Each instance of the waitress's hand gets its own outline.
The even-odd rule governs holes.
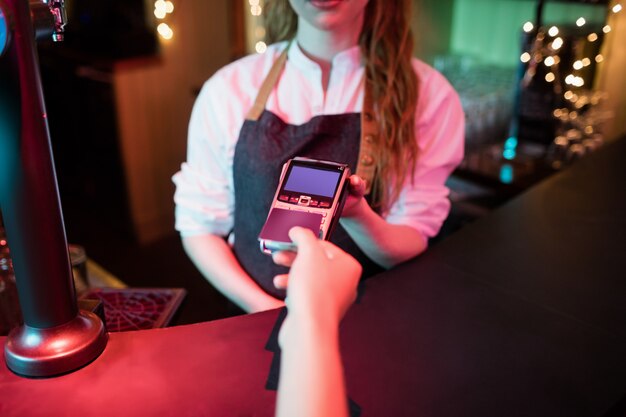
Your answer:
[[[261,297],[247,309],[245,311],[248,313],[255,313],[284,307],[285,305],[284,301],[280,300],[268,295],[267,297]]]
[[[341,216],[344,217],[357,217],[363,208],[363,205],[367,205],[367,203],[363,197],[364,197],[366,189],[366,181],[357,175],[350,175],[349,182],[348,194]]]
[[[366,187],[365,181],[357,175],[351,175],[349,178],[348,195],[342,212],[340,217],[356,217],[363,209],[363,205],[369,207],[367,203],[363,197],[365,193]],[[272,253],[273,260],[275,264],[290,267],[296,257],[296,253],[291,251],[278,251]]]

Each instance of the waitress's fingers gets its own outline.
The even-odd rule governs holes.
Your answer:
[[[276,275],[273,279],[273,283],[276,288],[279,289],[286,289],[288,285],[288,274],[279,274],[281,275]]]
[[[275,264],[288,267],[291,266],[296,256],[296,253],[291,251],[280,251],[272,253],[272,258]]]
[[[366,181],[359,176],[355,174],[350,176],[350,185],[349,190],[350,194],[357,197],[361,197],[365,194],[366,188]]]

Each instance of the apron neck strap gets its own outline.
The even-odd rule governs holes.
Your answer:
[[[278,58],[274,63],[260,88],[254,103],[252,107],[249,111],[246,117],[246,120],[257,121],[264,110],[269,96],[277,82],[279,77],[281,74],[287,60],[287,55],[292,43],[291,39],[286,47]]]
[[[379,135],[379,127],[375,115],[372,97],[372,88],[368,70],[366,66],[364,78],[364,93],[363,108],[361,114],[361,136],[359,154],[357,162],[356,174],[364,180],[366,184],[366,195],[370,194],[374,177],[375,177],[377,164],[375,159],[378,157]]]

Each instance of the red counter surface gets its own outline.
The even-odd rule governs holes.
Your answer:
[[[94,362],[75,372],[53,378],[39,379],[28,379],[13,374],[3,365],[0,371],[0,415],[6,416],[210,416],[230,415],[229,409],[239,415],[271,416],[274,410],[275,392],[263,389],[273,354],[263,348],[275,320],[276,312],[248,316],[245,320],[231,319],[199,324],[143,331],[112,333],[105,351]]]
[[[341,340],[349,397],[361,410],[361,416],[580,416],[601,415],[618,401],[626,390],[626,340],[562,314],[478,283],[463,273],[446,266],[417,261],[367,281],[366,290],[359,303],[348,312],[341,329]],[[135,332],[113,333],[104,353],[91,364],[73,373],[49,379],[28,379],[14,375],[5,367],[0,367],[0,416],[49,416],[271,416],[274,412],[275,392],[265,388],[274,355],[265,348],[278,314],[277,310],[264,313],[199,324]]]

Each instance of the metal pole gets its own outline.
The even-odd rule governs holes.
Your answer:
[[[95,314],[78,310],[73,282],[66,237],[57,184],[44,103],[33,24],[28,0],[0,0],[0,12],[4,17],[8,42],[4,51],[0,51],[0,204],[13,260],[19,298],[25,324],[9,333],[5,347],[5,359],[10,369],[19,374],[27,376],[49,376],[71,371],[84,365],[98,356],[106,346],[107,336],[103,323]]]

